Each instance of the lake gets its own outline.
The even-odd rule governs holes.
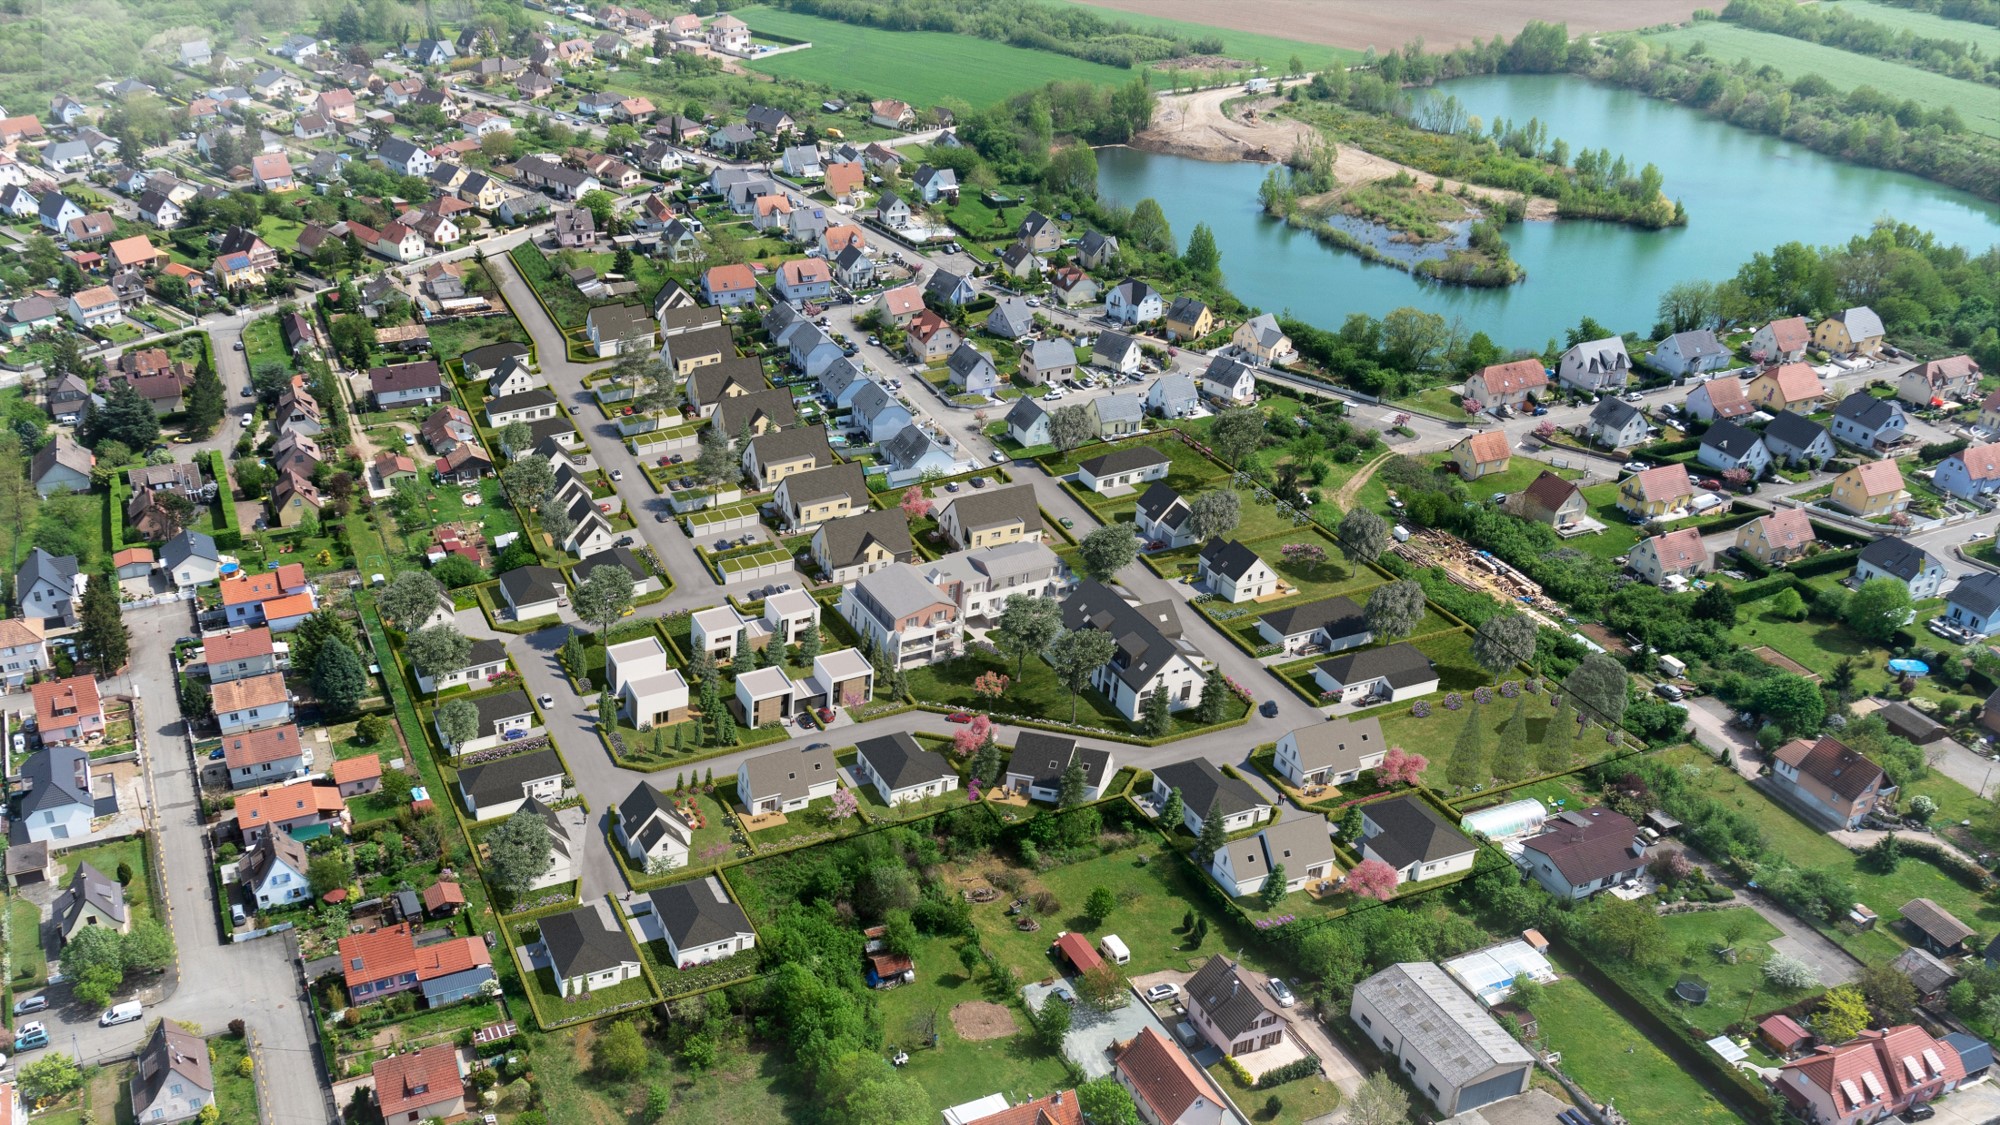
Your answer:
[[[1666,194],[1686,203],[1689,225],[1657,232],[1594,221],[1523,222],[1504,229],[1514,257],[1527,270],[1527,281],[1501,290],[1448,287],[1422,282],[1400,270],[1364,261],[1261,215],[1256,192],[1268,169],[1264,165],[1212,163],[1121,148],[1099,150],[1100,190],[1105,199],[1128,206],[1149,195],[1159,202],[1179,239],[1204,220],[1215,231],[1229,287],[1246,303],[1334,329],[1351,313],[1381,314],[1410,305],[1452,316],[1504,346],[1539,347],[1588,315],[1616,330],[1650,331],[1659,293],[1678,280],[1727,278],[1753,253],[1794,239],[1817,245],[1844,241],[1886,216],[1932,231],[1943,241],[1981,249],[2000,241],[2000,207],[1915,177],[1842,163],[1785,141],[1735,128],[1673,103],[1571,77],[1521,75],[1462,79],[1439,86],[1484,121],[1537,117],[1574,150],[1605,147],[1637,168],[1650,161],[1664,170]]]

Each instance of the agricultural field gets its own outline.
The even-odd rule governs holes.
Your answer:
[[[1232,51],[1243,41],[1227,38],[1232,31],[1262,39],[1280,39],[1359,50],[1394,50],[1419,37],[1431,51],[1443,50],[1502,35],[1510,39],[1531,19],[1565,23],[1572,38],[1598,32],[1630,30],[1690,20],[1695,11],[1714,6],[1701,0],[1631,0],[1627,3],[1605,4],[1589,0],[1546,0],[1531,7],[1503,0],[1406,0],[1398,4],[1365,5],[1316,3],[1305,0],[1244,0],[1218,5],[1207,0],[1091,0],[1089,6],[1114,14],[1220,32]]]
[[[1142,29],[1155,29],[1166,33],[1195,39],[1212,37],[1221,41],[1224,55],[1232,59],[1261,62],[1267,67],[1281,73],[1293,56],[1299,57],[1309,71],[1336,65],[1352,65],[1362,59],[1361,50],[1304,42],[1283,36],[1212,26],[1204,22],[1190,22],[1154,14],[1162,5],[1148,4],[1138,11],[1105,11],[1115,5],[1087,3],[1082,0],[1051,0],[1064,6],[1098,10],[1105,17],[1122,21]],[[1216,8],[1205,7],[1203,15],[1215,14]]]
[[[1790,78],[1816,73],[1842,92],[1865,85],[1897,99],[1911,98],[1928,108],[1954,107],[1970,131],[2000,138],[2000,89],[1953,78],[1819,44],[1712,21],[1651,36],[1648,42],[1682,51],[1702,42],[1711,56],[1727,60],[1749,59],[1753,64],[1772,66]]]
[[[1945,16],[1877,3],[1872,0],[1839,0],[1826,7],[1854,17],[1881,24],[1898,33],[1907,32],[1916,37],[1962,41],[1977,48],[1982,55],[1989,56],[2000,51],[2000,29],[1982,24],[1950,18]]]
[[[1116,85],[1130,82],[1133,72],[1051,53],[946,33],[889,31],[857,26],[799,13],[755,7],[732,11],[757,33],[769,33],[812,42],[813,48],[747,64],[750,69],[775,76],[824,83],[844,92],[860,89],[875,95],[897,97],[925,109],[950,96],[980,107],[1056,80]]]

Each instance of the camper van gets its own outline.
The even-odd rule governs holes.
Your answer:
[[[1100,949],[1105,958],[1116,964],[1123,965],[1129,963],[1131,958],[1128,948],[1117,935],[1113,934],[1100,939]]]

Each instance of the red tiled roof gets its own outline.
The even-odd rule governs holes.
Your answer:
[[[966,1125],[1085,1125],[1075,1089],[1062,1091],[1013,1106],[1005,1110],[970,1121]]]
[[[1916,368],[1913,373],[1924,380],[1933,390],[1945,388],[1946,384],[1979,378],[1981,372],[1979,365],[1966,354],[1929,361]]]
[[[1492,430],[1475,434],[1466,439],[1463,443],[1472,461],[1477,464],[1485,464],[1508,460],[1510,455],[1508,436],[1504,430]]]
[[[1758,1025],[1759,1029],[1768,1039],[1787,1046],[1796,1045],[1812,1038],[1811,1033],[1796,1021],[1787,1015],[1777,1014],[1766,1019]]]
[[[1810,333],[1805,317],[1799,316],[1771,322],[1768,326],[1771,331],[1774,343],[1777,348],[1784,351],[1794,351],[1804,348],[1810,340]]]
[[[219,584],[224,606],[258,603],[280,596],[283,592],[279,584],[279,572],[268,571],[259,573],[243,572],[234,578],[222,580]]]
[[[211,664],[221,663],[272,654],[274,650],[272,636],[268,628],[261,626],[235,633],[204,639],[205,658]]]
[[[382,776],[382,767],[379,754],[371,754],[336,761],[331,768],[330,774],[335,784],[344,784]]]
[[[84,675],[35,685],[31,688],[38,724],[43,729],[61,729],[75,725],[75,717],[97,714],[102,710],[98,686],[93,676]]]
[[[1115,1064],[1150,1111],[1153,1120],[1176,1122],[1199,1101],[1216,1102],[1208,1083],[1185,1053],[1154,1027],[1149,1026],[1117,1053]]]
[[[1540,361],[1535,359],[1522,359],[1507,363],[1488,366],[1481,373],[1487,392],[1496,394],[1535,390],[1546,386],[1548,382],[1546,370]]]
[[[463,1080],[459,1072],[456,1047],[450,1044],[442,1044],[417,1052],[392,1056],[376,1062],[372,1068],[378,1106],[385,1120],[399,1120],[410,1112],[462,1097],[464,1092]]]
[[[1954,456],[1963,463],[1968,477],[1973,480],[1988,480],[2000,478],[2000,442],[1968,447]]]
[[[366,933],[346,936],[339,940],[340,965],[349,989],[383,979],[418,972],[418,960],[411,928],[407,922]]]
[[[906,285],[885,291],[880,298],[886,312],[893,316],[923,310],[922,291],[920,287],[913,285]]]
[[[427,911],[436,911],[446,906],[464,906],[467,900],[462,888],[458,883],[449,881],[440,881],[426,888],[422,893],[422,901]]]
[[[491,967],[491,958],[483,940],[478,937],[462,937],[440,942],[417,949],[415,955],[417,977],[420,981],[431,980],[480,967]]]
[[[242,769],[257,765],[298,757],[301,753],[301,745],[297,728],[290,723],[279,727],[223,738],[226,765],[232,769]]]
[[[1684,464],[1672,463],[1655,467],[1636,474],[1625,482],[1626,490],[1635,490],[1642,499],[1648,501],[1668,500],[1692,495],[1692,481]]]
[[[1579,491],[1575,484],[1549,471],[1544,471],[1523,491],[1535,504],[1546,511],[1555,512],[1574,495]]]
[[[1079,972],[1086,972],[1102,964],[1102,959],[1092,946],[1088,938],[1073,931],[1062,934],[1053,944]]]
[[[1696,528],[1685,528],[1654,536],[1638,545],[1643,548],[1649,545],[1660,565],[1665,569],[1674,570],[1704,563],[1708,560],[1708,553],[1702,541],[1700,530]]]
[[[315,608],[312,595],[308,593],[301,593],[272,600],[265,603],[263,607],[267,620],[280,620],[291,617],[310,615]]]
[[[1713,379],[1702,385],[1701,391],[1705,391],[1716,417],[1725,419],[1751,413],[1755,407],[1749,400],[1742,381],[1734,378]]]
[[[290,699],[283,673],[273,672],[266,674],[216,685],[212,689],[213,709],[219,714],[280,703]]]
[[[1769,378],[1774,381],[1783,400],[1787,403],[1803,402],[1823,396],[1825,389],[1813,368],[1805,363],[1792,363],[1781,365],[1765,373],[1760,379]]]
[[[234,810],[239,832],[266,826],[281,826],[298,820],[322,818],[339,814],[346,808],[335,787],[306,783],[266,788],[239,794],[235,799]]]
[[[1954,1083],[1965,1078],[1963,1065],[1955,1051],[1913,1024],[1882,1030],[1865,1031],[1853,1041],[1836,1047],[1823,1046],[1804,1058],[1785,1064],[1780,1070],[1797,1073],[1831,1096],[1833,1105],[1843,1118],[1870,1106],[1899,1107],[1912,1091],[1930,1086]],[[1779,1080],[1780,1088],[1792,1085],[1790,1081]]]

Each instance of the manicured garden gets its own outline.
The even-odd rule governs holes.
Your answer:
[[[1031,655],[1017,672],[1015,660],[975,648],[956,658],[929,666],[907,669],[906,678],[915,701],[992,714],[997,721],[1007,721],[1007,716],[1021,716],[1038,723],[1065,725],[1072,722],[1072,696],[1045,661]],[[1074,724],[1128,734],[1137,726],[1116,710],[1102,693],[1088,686],[1074,697]],[[973,692],[974,681],[989,671],[1012,677],[1004,695],[992,701]],[[1196,720],[1192,709],[1174,714],[1168,737],[1177,737],[1209,728]],[[1248,705],[1232,695],[1223,723],[1235,722],[1246,714]]]

